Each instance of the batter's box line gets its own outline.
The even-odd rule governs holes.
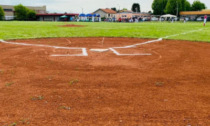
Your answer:
[[[145,45],[143,44],[148,44],[157,42],[162,41],[162,38],[158,38],[160,39],[148,41],[143,43],[139,43],[132,45],[121,47],[115,47],[109,48],[113,53],[119,56],[150,56],[153,54],[149,53],[145,53],[131,54],[122,54],[115,50],[116,49],[120,49],[135,48],[136,46]]]
[[[82,53],[80,54],[55,54],[49,56],[56,57],[61,57],[74,56],[88,56],[87,49],[85,48],[80,48],[82,49]]]
[[[3,43],[15,45],[29,46],[40,47],[45,47],[59,49],[66,49],[70,50],[81,49],[82,51],[82,53],[80,54],[66,54],[68,55],[59,54],[49,55],[52,56],[88,56],[87,49],[85,48],[72,47],[68,47],[54,46],[47,45],[35,44],[20,43],[14,42],[8,42],[0,39],[0,42]]]
[[[117,51],[113,48],[109,48],[113,53],[119,56],[139,56],[137,55],[142,56],[150,56],[153,55],[149,53],[145,53],[133,54],[122,54]]]

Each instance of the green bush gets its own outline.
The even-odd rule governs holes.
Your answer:
[[[107,18],[103,17],[102,16],[101,21],[103,21]]]

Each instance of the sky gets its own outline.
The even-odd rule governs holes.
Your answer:
[[[22,4],[25,6],[41,6],[46,5],[47,7],[47,11],[51,13],[57,12],[58,13],[62,13],[66,12],[71,13],[82,13],[82,11],[85,13],[91,13],[98,9],[99,8],[108,8],[115,7],[118,9],[126,8],[131,11],[131,7],[133,3],[139,3],[141,7],[141,11],[143,12],[147,12],[151,10],[152,10],[151,7],[153,0],[0,0],[0,5],[13,5]],[[210,8],[210,0],[199,0],[204,3],[205,3],[209,10]],[[193,3],[194,0],[187,0],[191,3]]]

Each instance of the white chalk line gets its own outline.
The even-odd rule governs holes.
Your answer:
[[[77,56],[75,57],[83,56],[87,56],[83,54],[83,53],[81,54],[53,54],[49,56],[54,57],[72,57]]]
[[[191,33],[196,32],[203,30],[203,27],[202,29],[194,30],[187,32],[182,33],[173,35],[171,35],[163,37],[161,38],[167,38],[176,36],[183,35]]]
[[[56,57],[62,57],[75,56],[88,56],[88,54],[86,48],[80,48],[82,49],[82,53],[80,54],[55,54],[49,56]]]
[[[121,54],[113,48],[109,48],[113,53],[119,56],[137,56],[138,55],[145,56],[148,55],[146,56],[153,55],[149,53],[135,54]]]
[[[0,40],[1,43],[3,43],[15,45],[30,46],[41,47],[45,47],[59,49],[66,49],[70,50],[74,49],[72,50],[81,49],[82,50],[82,54],[66,54],[68,55],[56,54],[50,56],[60,56],[58,55],[67,56],[88,56],[87,49],[85,48],[72,47],[68,47],[54,46],[47,45],[35,44],[20,43],[14,42],[9,42],[2,40]]]
[[[141,55],[139,56],[148,55],[153,55],[149,53],[132,54],[122,54],[115,50],[115,49],[119,49],[134,48],[137,46],[153,43],[162,41],[165,38],[173,37],[175,36],[182,35],[190,33],[200,31],[204,29],[202,28],[203,29],[193,30],[191,31],[178,34],[171,35],[160,38],[156,40],[153,40],[142,43],[138,43],[133,45],[124,46],[120,47],[113,47],[108,49],[110,50],[115,54],[119,56],[134,56]],[[67,55],[61,54],[56,54],[50,55],[54,57],[63,56],[88,56],[87,49],[85,48],[71,47],[67,47],[53,46],[37,44],[29,44],[23,43],[11,42],[7,42],[3,40],[0,39],[0,42],[9,44],[18,45],[29,46],[46,47],[54,48],[59,49],[82,49],[82,54],[65,54]],[[104,43],[104,39],[106,38],[103,37],[102,41],[102,45]]]
[[[162,38],[158,38],[160,39],[148,41],[143,43],[139,43],[132,45],[121,47],[115,47],[109,48],[113,53],[119,56],[139,56],[137,55],[142,56],[149,56],[153,54],[149,53],[145,53],[131,54],[122,54],[115,50],[116,49],[120,49],[133,48],[137,46],[138,46],[151,43],[162,41]]]
[[[162,41],[164,39],[162,38],[167,38],[176,36],[188,34],[188,33],[197,32],[203,30],[203,27],[202,29],[194,30],[191,31],[178,34],[176,34],[168,36],[163,37],[156,40],[153,40],[142,43],[138,43],[133,45],[131,45],[120,47],[115,47],[109,48],[113,53],[119,56],[127,56],[138,55],[142,56],[143,55],[153,55],[151,54],[146,54],[148,53],[144,54],[145,53],[139,54],[122,54],[115,50],[116,49],[122,49],[131,48],[135,48],[137,46],[148,44]]]

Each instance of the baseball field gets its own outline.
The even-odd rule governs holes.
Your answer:
[[[202,22],[189,22],[185,23],[181,22],[172,23],[168,22],[115,23],[59,22],[24,22],[12,21],[10,22],[0,22],[0,126],[110,126],[210,126],[210,120],[210,25],[203,26]]]

